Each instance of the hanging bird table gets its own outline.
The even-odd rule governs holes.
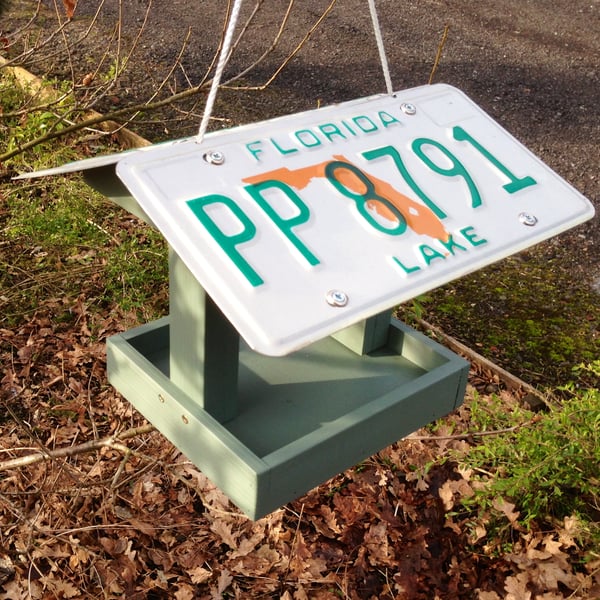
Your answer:
[[[380,34],[378,40],[388,93],[205,135],[205,129],[239,9],[236,1],[198,136],[106,157],[90,159],[25,176],[37,176],[82,171],[90,185],[159,229],[170,245],[170,315],[107,340],[109,381],[248,515],[257,519],[418,428],[454,410],[463,400],[469,363],[390,316],[394,306],[577,225],[593,215],[592,205],[457,89],[440,83],[393,93]]]

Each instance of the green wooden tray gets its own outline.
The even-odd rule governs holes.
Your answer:
[[[157,321],[109,338],[107,346],[109,380],[124,396],[251,518],[259,518],[422,426],[454,410],[462,401],[467,381],[468,363],[450,351],[396,320],[390,320],[386,345],[362,356],[333,338],[326,338],[302,350],[282,358],[262,356],[242,346],[239,352],[238,381],[228,387],[230,393],[237,393],[237,408],[233,417],[219,423],[197,400],[170,380],[170,316]]]

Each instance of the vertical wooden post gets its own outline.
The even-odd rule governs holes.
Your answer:
[[[335,333],[331,337],[347,347],[359,355],[364,355],[384,347],[387,343],[392,313],[392,309],[389,309]]]
[[[181,390],[219,422],[226,422],[237,415],[239,335],[174,251],[170,249],[169,257],[170,299],[170,379]]]

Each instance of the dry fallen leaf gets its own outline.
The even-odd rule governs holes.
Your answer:
[[[233,581],[233,577],[227,569],[223,569],[220,574],[218,579],[217,586],[217,598],[221,598],[223,594],[231,584]]]
[[[193,600],[195,597],[195,592],[193,587],[189,585],[184,583],[177,584],[177,589],[174,595],[175,600]]]
[[[210,526],[210,530],[219,536],[222,542],[228,545],[232,550],[236,550],[238,548],[237,537],[232,531],[232,524],[226,522],[221,519],[215,519]]]
[[[478,590],[478,593],[477,600],[502,600],[500,596],[495,592],[493,591],[491,592]]]
[[[505,589],[507,593],[505,600],[531,600],[532,596],[531,592],[527,587],[529,580],[529,574],[522,572],[514,576],[508,577],[505,582]]]
[[[515,505],[505,500],[504,498],[498,497],[492,503],[494,508],[499,511],[503,513],[507,518],[511,524],[515,525],[520,515],[520,511],[515,511]]]
[[[196,584],[196,585],[204,583],[210,579],[212,575],[211,571],[203,567],[197,567],[189,571],[189,573],[192,583]]]
[[[75,10],[77,4],[77,0],[63,0],[63,3],[65,10],[66,15],[68,19],[69,19],[73,18]]]

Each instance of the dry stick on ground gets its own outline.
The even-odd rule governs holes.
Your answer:
[[[292,562],[294,558],[295,554],[297,550],[297,539],[301,524],[303,516],[304,508],[304,503],[302,503],[300,512],[301,513],[297,514],[298,519],[293,538],[291,542],[290,549],[290,553],[286,570],[281,579],[280,586],[280,594],[284,593],[287,582],[287,579],[291,570]]]
[[[36,138],[0,155],[0,163],[16,156],[41,144],[66,135],[75,132],[93,127],[109,121],[114,121],[140,111],[151,111],[188,98],[205,91],[209,85],[201,85],[183,91],[167,98],[150,103],[143,102],[119,109],[103,115],[98,114],[67,126],[59,131],[55,130],[47,134],[39,136]],[[87,109],[81,108],[82,113]]]
[[[54,450],[40,449],[34,454],[19,457],[0,462],[0,472],[59,458],[63,458],[97,450],[106,447],[113,448],[123,452],[130,452],[129,448],[119,442],[129,439],[154,431],[155,427],[151,424],[147,424],[142,426],[129,429],[124,431],[119,434],[95,440],[91,440],[84,443]]]
[[[477,437],[482,437],[496,435],[501,435],[507,433],[511,433],[516,431],[535,422],[536,418],[534,418],[524,423],[502,429],[486,431],[470,432],[446,436],[429,436],[409,435],[403,439],[410,441],[437,441],[460,440],[466,440]]]
[[[511,390],[522,390],[533,397],[546,407],[552,402],[557,402],[556,398],[552,393],[548,392],[543,395],[536,388],[517,377],[473,350],[469,347],[445,333],[438,327],[422,319],[419,318],[415,320],[424,330],[429,331],[439,338],[453,350],[462,354],[472,361],[488,369],[497,374],[501,381]]]

